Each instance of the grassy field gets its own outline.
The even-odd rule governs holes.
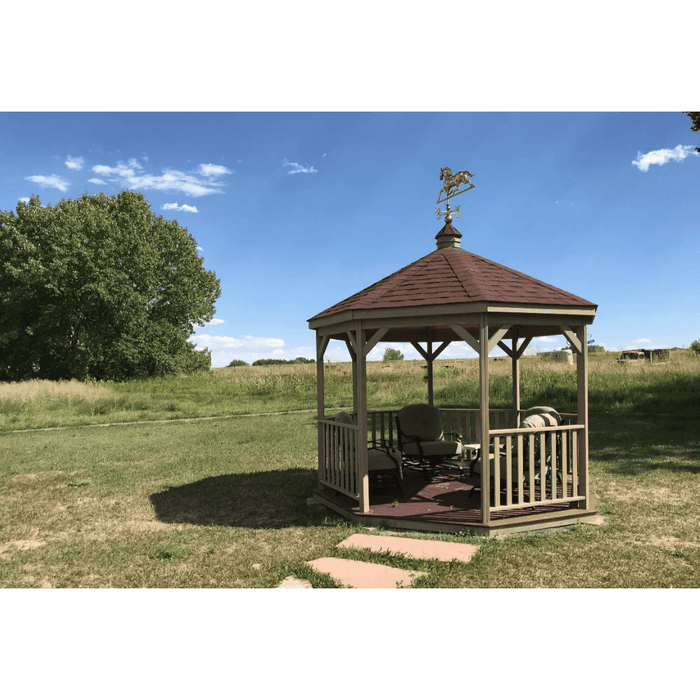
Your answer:
[[[314,365],[240,367],[219,369],[199,375],[118,383],[114,382],[93,383],[36,381],[0,384],[0,432],[25,429],[180,419],[300,410],[314,410],[316,406],[316,373]],[[591,354],[589,399],[591,412],[682,412],[700,406],[700,357],[691,356],[688,351],[674,351],[668,363],[617,364],[615,352]],[[551,405],[561,410],[576,410],[576,367],[546,361],[536,356],[527,356],[521,361],[522,406]],[[400,361],[390,363],[368,362],[368,385],[369,409],[392,408],[426,400],[423,361]],[[435,404],[445,407],[478,407],[478,364],[476,359],[435,362]],[[326,368],[326,405],[329,411],[352,405],[350,363],[327,363]],[[490,401],[494,408],[511,406],[510,362],[504,358],[490,358]]]
[[[241,414],[315,408],[314,366],[221,369],[206,376],[121,384],[35,383],[1,385],[0,518],[0,586],[12,588],[271,588],[291,573],[311,580],[315,587],[332,587],[329,578],[312,574],[304,562],[337,553],[334,546],[356,529],[306,504],[316,480],[316,432],[313,412],[247,418]],[[591,480],[607,522],[603,527],[582,526],[563,532],[485,541],[466,536],[445,539],[482,544],[478,555],[469,565],[393,558],[393,565],[429,572],[416,587],[471,588],[695,588],[700,582],[700,360],[679,354],[664,365],[622,366],[607,358],[591,360]],[[425,400],[421,362],[371,363],[369,370],[373,408]],[[531,358],[523,366],[523,404],[544,403],[567,409],[576,384],[572,369]],[[473,360],[437,362],[436,404],[475,405]],[[339,407],[351,403],[348,365],[328,365],[329,404]],[[492,397],[508,402],[509,363],[492,359]],[[387,563],[386,557],[346,551],[342,556]],[[90,428],[94,423],[148,421],[141,424]],[[217,416],[204,422],[155,420]],[[27,430],[61,426],[66,430]]]

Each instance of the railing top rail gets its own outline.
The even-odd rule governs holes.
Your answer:
[[[359,430],[359,426],[353,424],[340,422],[336,421],[332,418],[320,418],[316,420],[320,424],[335,426],[352,430]]]
[[[570,425],[550,426],[530,428],[512,428],[493,430],[488,431],[490,436],[498,436],[512,434],[522,434],[546,432],[567,431],[572,431],[584,429],[585,425],[577,424],[575,425]]]

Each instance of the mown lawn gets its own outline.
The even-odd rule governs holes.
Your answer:
[[[325,576],[311,576],[305,561],[336,554],[335,545],[360,528],[351,527],[305,503],[315,485],[316,435],[313,413],[281,416],[222,418],[208,421],[74,428],[66,430],[0,434],[0,586],[14,588],[268,588],[277,586],[290,573],[311,579],[315,587],[333,586]],[[582,526],[566,531],[486,541],[465,536],[447,539],[482,544],[479,554],[468,564],[415,561],[393,556],[390,564],[430,572],[415,586],[450,588],[688,588],[700,586],[700,412],[660,416],[600,414],[591,415],[591,480],[607,522],[603,527]],[[347,553],[341,556],[388,562],[368,552]]]

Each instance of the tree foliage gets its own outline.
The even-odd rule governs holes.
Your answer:
[[[700,112],[685,112],[690,118],[692,123],[691,130],[696,132],[700,131]],[[696,151],[700,154],[700,147],[696,147]]]
[[[271,359],[260,359],[253,361],[252,365],[255,366],[281,365],[290,364],[311,364],[315,363],[315,360],[302,357],[298,357],[292,360],[278,359],[277,358]]]
[[[399,350],[392,348],[386,348],[383,358],[383,361],[390,361],[403,360],[404,356]]]
[[[209,351],[197,351],[189,339],[196,325],[212,320],[221,285],[213,272],[206,271],[197,253],[196,240],[175,222],[155,215],[141,193],[124,191],[115,196],[87,195],[44,207],[34,194],[27,203],[18,202],[16,212],[0,211],[0,380],[90,378],[118,380],[200,370],[212,366]]]

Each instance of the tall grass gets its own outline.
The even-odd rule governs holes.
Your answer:
[[[180,419],[253,413],[316,409],[316,369],[314,365],[288,365],[225,368],[195,375],[124,382],[54,382],[33,380],[29,382],[0,384],[0,430],[153,420]],[[700,358],[683,351],[674,351],[668,363],[618,364],[614,353],[591,354],[589,378],[589,404],[591,412],[683,412],[700,407]],[[368,405],[369,409],[396,408],[409,404],[426,401],[427,389],[423,361],[399,361],[395,362],[370,362],[367,367]],[[576,368],[529,355],[521,361],[521,406],[550,405],[562,411],[575,411],[577,402]],[[479,407],[478,363],[476,359],[436,361],[434,369],[435,404],[445,407]],[[328,412],[352,405],[352,370],[349,362],[325,364],[325,402]],[[505,358],[490,358],[489,399],[494,409],[511,406],[511,363]]]

